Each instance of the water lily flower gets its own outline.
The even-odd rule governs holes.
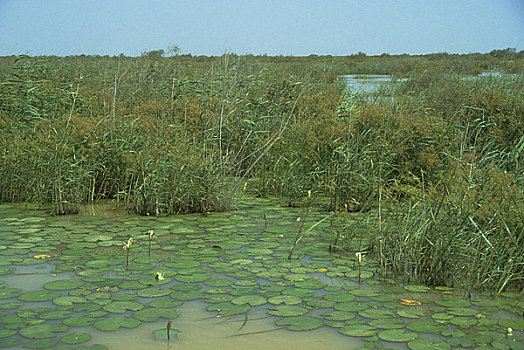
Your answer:
[[[308,190],[308,199],[312,198],[311,197],[311,190]]]
[[[355,252],[355,256],[356,256],[359,263],[361,263],[362,260],[362,256],[361,252],[357,252],[356,254]]]
[[[163,280],[165,279],[161,273],[159,272],[157,272],[155,278],[155,279],[161,281],[159,280]]]
[[[149,240],[151,241],[153,237],[154,233],[155,232],[151,229],[148,231],[149,235]]]
[[[125,241],[124,244],[123,248],[124,250],[128,250],[132,247],[131,246],[133,240],[132,237],[129,237],[127,244]]]
[[[507,331],[507,335],[509,336],[513,336],[513,332],[512,328],[508,328]]]

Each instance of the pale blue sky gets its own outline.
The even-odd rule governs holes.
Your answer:
[[[392,54],[406,53],[411,54],[441,52],[458,53],[483,52],[510,47],[524,50],[524,0],[276,0],[37,0],[0,0],[0,55],[22,54],[41,55],[70,55],[83,54],[116,55],[120,53],[132,56],[154,49],[166,49],[172,45],[180,46],[181,52],[196,55],[220,55],[226,52],[239,54],[300,55],[318,54],[345,55],[361,51],[371,55],[386,52]]]

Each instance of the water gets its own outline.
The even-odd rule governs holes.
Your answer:
[[[407,81],[407,79],[401,79],[391,75],[377,75],[366,74],[362,75],[345,75],[339,76],[345,80],[348,90],[352,93],[370,93],[377,92],[383,90],[391,92],[398,87],[400,83]]]
[[[376,262],[365,254],[360,267],[353,254],[331,254],[328,248],[331,235],[337,228],[326,221],[318,225],[299,242],[291,261],[286,258],[298,232],[297,217],[305,217],[302,209],[281,207],[279,200],[245,198],[237,211],[210,214],[206,217],[196,214],[157,218],[136,216],[109,203],[83,208],[82,215],[48,218],[41,212],[29,211],[20,206],[0,205],[0,349],[55,348],[77,339],[71,334],[77,334],[81,345],[101,344],[110,349],[355,349],[363,346],[408,349],[408,342],[417,341],[442,343],[450,348],[486,345],[497,347],[524,345],[522,335],[524,303],[521,294],[507,293],[498,299],[474,295],[471,301],[451,289],[404,285],[393,281],[382,283],[378,278]],[[178,339],[170,342],[155,339],[154,330],[165,330],[168,318],[180,333]],[[321,220],[327,213],[312,211],[305,222],[305,229]],[[125,320],[130,328],[122,327],[115,331],[103,330],[105,319],[112,324]],[[132,248],[127,251],[122,249],[123,243],[133,236]],[[37,293],[42,300],[31,301],[31,293]],[[513,336],[505,337],[508,327],[513,328]],[[151,318],[146,312],[159,313],[158,319]],[[295,331],[286,327],[295,327],[312,330]],[[149,229],[155,230],[151,242],[148,233]],[[154,279],[159,271],[164,280]],[[129,267],[125,258],[129,252]],[[161,315],[165,310],[170,316]]]

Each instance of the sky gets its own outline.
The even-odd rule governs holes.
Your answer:
[[[35,55],[116,55],[137,56],[144,52],[178,46],[182,54],[216,56],[226,53],[306,56],[311,54],[324,55],[346,55],[363,52],[369,55],[388,54],[418,54],[444,52],[455,53],[489,52],[494,49],[514,48],[524,51],[524,0],[222,0],[4,0],[0,0],[0,56],[22,54]]]

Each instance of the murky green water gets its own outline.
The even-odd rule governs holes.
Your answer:
[[[300,209],[282,208],[276,200],[246,199],[238,211],[207,215],[187,215],[163,218],[138,217],[108,205],[85,207],[83,215],[49,218],[43,213],[9,205],[0,205],[0,348],[105,349],[354,349],[358,348],[439,349],[473,348],[520,349],[524,348],[524,303],[520,294],[508,292],[499,298],[476,297],[469,301],[448,288],[432,288],[394,283],[384,284],[377,280],[376,263],[364,255],[360,268],[355,253],[336,255],[329,252],[329,239],[335,229],[328,220],[317,226],[301,241],[290,262],[287,257],[299,227],[298,217],[304,214]],[[306,228],[324,217],[327,213],[312,213],[307,217]],[[167,320],[172,321],[173,337],[169,343],[165,340]],[[130,250],[121,249],[129,237],[133,238]],[[150,241],[149,230],[154,232]]]

